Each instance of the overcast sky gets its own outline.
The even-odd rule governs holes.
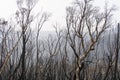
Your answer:
[[[51,28],[52,25],[57,23],[60,24],[60,25],[60,26],[63,26],[65,24],[65,15],[66,13],[65,8],[70,5],[70,3],[74,0],[39,0],[39,1],[36,6],[34,10],[39,11],[41,11],[41,9],[44,11],[51,13],[52,13],[52,15],[49,20],[49,21],[45,27],[44,26],[43,30],[53,30],[53,28]],[[0,0],[0,18],[4,18],[8,19],[9,18],[15,13],[17,9],[16,0]],[[101,9],[104,7],[105,1],[110,5],[108,6],[114,5],[116,6],[118,10],[115,12],[115,18],[114,16],[115,21],[120,21],[120,0],[94,0],[95,2],[94,4],[97,6],[101,7]],[[62,25],[61,24],[64,24]]]

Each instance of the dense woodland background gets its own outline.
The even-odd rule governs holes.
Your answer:
[[[36,15],[32,14],[32,10],[37,2],[35,1],[37,0],[26,0],[26,8],[25,8],[21,6],[25,3],[21,0],[17,0],[18,10],[11,19],[10,21],[6,21],[6,20],[1,18],[0,21],[0,80],[120,80],[120,60],[119,56],[120,44],[120,27],[119,23],[117,24],[113,24],[113,20],[115,20],[111,17],[114,15],[113,13],[115,9],[114,8],[110,8],[106,5],[103,11],[100,11],[100,9],[92,4],[93,0],[75,0],[72,5],[66,8],[66,24],[64,29],[59,29],[56,25],[52,26],[55,28],[55,32],[52,32],[51,35],[46,32],[46,33],[41,32],[41,28],[42,28],[44,24],[47,24],[47,20],[49,20],[50,14],[48,13],[41,12]],[[35,29],[34,31],[32,28],[33,26]]]

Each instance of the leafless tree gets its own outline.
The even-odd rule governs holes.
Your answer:
[[[102,33],[104,33],[107,28],[111,26],[110,25],[111,13],[112,9],[109,9],[106,7],[104,12],[102,13],[99,12],[99,8],[98,10],[97,8],[92,6],[92,0],[84,0],[82,1],[76,0],[74,4],[76,6],[70,7],[68,7],[67,10],[66,22],[67,26],[67,33],[69,34],[67,34],[71,48],[72,49],[74,54],[76,58],[76,64],[75,75],[74,80],[80,80],[83,78],[80,75],[81,70],[83,69],[84,63],[85,60],[90,53],[90,52],[94,50],[95,46],[94,48],[95,45],[101,37]]]

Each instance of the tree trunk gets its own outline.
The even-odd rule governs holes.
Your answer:
[[[26,47],[26,38],[25,31],[25,27],[23,25],[22,30],[22,45],[23,43],[22,52],[22,59],[21,63],[22,61],[21,68],[22,66],[22,71],[21,75],[20,80],[25,80],[25,59]]]
[[[118,63],[119,53],[119,31],[120,27],[119,26],[119,22],[118,25],[118,31],[116,37],[116,41],[117,39],[116,44],[116,49],[115,62],[115,67],[114,76],[114,80],[117,80],[117,75],[116,75],[118,67]]]

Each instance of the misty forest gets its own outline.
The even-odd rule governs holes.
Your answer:
[[[115,12],[115,7],[110,7],[106,4],[103,10],[98,7],[93,5],[94,0],[74,0],[71,5],[66,7],[66,12],[65,23],[64,28],[60,29],[57,24],[53,25],[54,31],[48,33],[46,32],[42,32],[41,30],[45,25],[50,20],[51,14],[47,12],[40,12],[36,14],[33,14],[33,10],[36,5],[38,1],[36,0],[17,0],[16,2],[18,9],[11,18],[10,21],[0,17],[0,80],[120,80],[120,54],[119,56],[120,50],[120,24],[115,22],[113,17]],[[26,2],[26,8],[21,6]]]

